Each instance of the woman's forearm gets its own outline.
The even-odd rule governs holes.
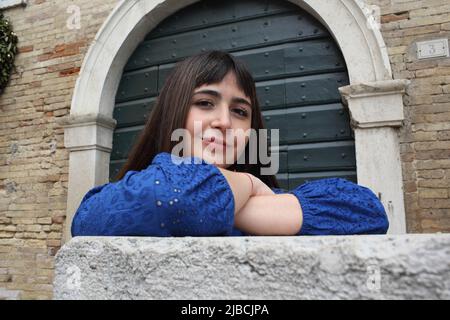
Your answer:
[[[291,194],[277,194],[273,195],[252,196],[246,203],[240,211],[236,213],[234,226],[245,233],[253,235],[265,235],[269,236],[282,235],[296,235],[300,231],[303,218],[302,209],[296,196]]]
[[[231,188],[233,195],[235,203],[235,214],[241,210],[249,199],[252,193],[252,182],[246,174],[238,172],[235,172],[221,168],[218,168],[222,173],[226,179]]]

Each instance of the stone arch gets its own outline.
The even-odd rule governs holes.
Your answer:
[[[352,126],[355,132],[355,143],[357,160],[358,184],[369,187],[377,194],[387,210],[391,223],[389,233],[404,233],[406,228],[403,195],[403,189],[397,128],[403,124],[403,109],[402,94],[407,84],[407,80],[393,80],[386,48],[380,31],[369,26],[365,12],[364,3],[358,0],[335,0],[327,1],[303,0],[289,0],[315,17],[326,26],[339,46],[347,63],[350,85],[339,89],[350,112]],[[110,155],[112,148],[112,137],[116,121],[112,118],[115,94],[117,90],[123,68],[131,55],[147,33],[168,16],[197,1],[195,0],[168,0],[162,1],[122,0],[117,5],[98,32],[85,57],[74,91],[70,116],[59,123],[65,127],[65,147],[70,150],[67,213],[64,240],[70,239],[70,229],[72,218],[83,196],[90,188],[108,181]]]

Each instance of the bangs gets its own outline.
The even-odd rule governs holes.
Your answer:
[[[201,70],[198,74],[195,80],[195,86],[196,88],[206,84],[215,84],[221,82],[231,70],[236,76],[238,88],[243,91],[247,97],[251,98],[252,108],[254,110],[256,103],[256,94],[254,86],[254,80],[252,76],[241,62],[235,59],[228,53],[216,51],[211,51],[206,57],[206,61],[202,62]]]

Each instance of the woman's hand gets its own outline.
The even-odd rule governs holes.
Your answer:
[[[260,179],[253,175],[249,173],[246,173],[251,179],[253,183],[253,188],[251,194],[251,196],[270,195],[274,195],[275,193],[263,182]]]

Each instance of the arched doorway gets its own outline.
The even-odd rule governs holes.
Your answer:
[[[306,181],[328,177],[340,177],[357,182],[354,140],[347,110],[342,103],[338,88],[349,84],[345,61],[334,39],[325,27],[311,15],[292,3],[282,0],[259,1],[255,0],[235,0],[223,2],[203,0],[180,10],[168,17],[149,33],[133,53],[125,66],[116,96],[113,118],[118,121],[114,132],[110,166],[110,180],[112,180],[128,157],[128,153],[140,131],[167,76],[177,61],[202,51],[215,49],[227,51],[246,63],[254,77],[266,128],[280,130],[279,152],[280,166],[277,178],[283,188],[291,189]]]
[[[390,222],[389,233],[404,233],[406,229],[402,178],[398,136],[398,128],[403,125],[403,105],[402,96],[408,81],[400,79],[393,80],[386,48],[379,29],[370,28],[361,2],[354,0],[328,1],[302,0],[288,0],[293,4],[304,10],[317,19],[331,34],[347,62],[348,79],[351,85],[339,87],[339,91],[348,105],[351,125],[354,131],[357,171],[357,182],[372,189],[379,197],[388,211]],[[152,30],[164,20],[180,10],[196,2],[195,0],[167,0],[163,1],[121,0],[97,34],[84,60],[74,91],[70,116],[58,122],[65,128],[65,146],[70,152],[67,212],[64,240],[70,239],[70,229],[72,218],[84,194],[93,187],[108,182],[110,174],[110,157],[113,146],[113,135],[117,122],[113,117],[116,95],[125,66],[138,46]]]

